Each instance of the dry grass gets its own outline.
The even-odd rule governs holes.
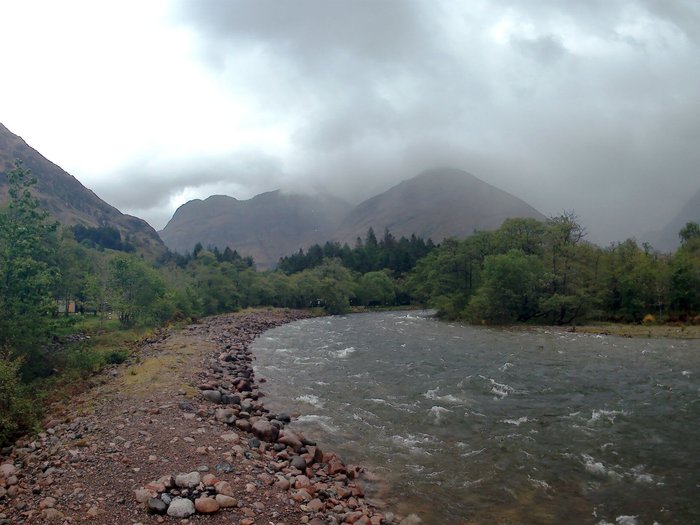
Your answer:
[[[185,342],[181,334],[174,334],[160,348],[156,355],[144,355],[140,362],[132,364],[121,371],[122,392],[132,395],[147,395],[156,391],[164,391],[173,388],[186,391],[190,395],[194,395],[194,389],[183,380],[180,376],[191,369],[205,355],[215,348],[211,345],[201,340],[194,344]]]

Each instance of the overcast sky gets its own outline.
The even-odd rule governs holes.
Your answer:
[[[486,1],[332,0],[51,1],[26,0],[0,3],[0,121],[111,204],[162,228],[179,204],[221,192],[242,199],[274,189],[326,191],[356,202],[434,165],[456,166],[529,202],[547,215],[574,210],[589,230],[591,240],[605,244],[663,226],[700,186],[700,2],[693,0],[498,0]]]

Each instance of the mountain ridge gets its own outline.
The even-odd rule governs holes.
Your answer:
[[[438,242],[447,237],[465,237],[477,230],[496,229],[508,217],[529,217],[544,220],[545,216],[522,200],[483,181],[463,170],[443,167],[424,171],[353,207],[334,197],[286,194],[278,190],[261,194],[245,201],[225,196],[211,196],[204,200],[196,199],[181,205],[159,235],[172,251],[191,251],[196,243],[223,249],[228,246],[244,255],[251,255],[261,267],[271,267],[283,256],[292,254],[313,244],[333,241],[353,243],[357,237],[363,238],[370,226],[378,233],[387,228],[397,237],[415,234]],[[268,212],[284,225],[262,218]],[[301,218],[306,226],[293,225]],[[321,212],[308,214],[313,208]],[[257,244],[251,241],[251,236],[257,238]],[[274,207],[284,208],[275,212]]]
[[[89,227],[112,226],[118,229],[123,238],[150,256],[156,257],[167,251],[165,246],[155,230],[146,222],[140,218],[125,214],[101,199],[92,191],[74,177],[30,146],[19,136],[12,132],[0,122],[0,203],[5,203],[9,199],[6,173],[14,167],[16,159],[22,161],[24,167],[29,169],[38,182],[31,190],[50,217],[67,226],[80,225]]]

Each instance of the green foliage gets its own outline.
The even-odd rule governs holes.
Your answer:
[[[393,281],[386,271],[377,271],[375,272],[368,272],[360,277],[357,284],[357,298],[362,305],[371,306],[382,306],[394,304],[396,296],[396,287]]]
[[[102,249],[110,249],[120,251],[131,252],[135,252],[135,247],[131,244],[122,240],[120,232],[117,228],[110,226],[89,227],[79,224],[72,227],[72,231],[77,242],[87,247]]]
[[[163,279],[156,271],[141,260],[129,255],[119,254],[109,261],[109,291],[108,295],[110,306],[117,312],[120,322],[125,326],[163,321],[164,299],[166,295],[166,286]]]
[[[337,259],[351,271],[363,274],[374,271],[389,270],[393,276],[399,276],[408,272],[414,267],[418,260],[428,254],[435,247],[430,240],[426,242],[414,235],[409,238],[403,237],[397,241],[387,228],[384,233],[382,239],[378,240],[372,228],[369,228],[364,242],[358,237],[355,247],[351,248],[346,244],[328,242],[321,246],[317,244],[309,247],[306,253],[301,250],[296,254],[281,258],[278,264],[278,269],[289,275],[318,266],[326,259]]]
[[[689,222],[680,230],[679,234],[682,244],[687,244],[696,241],[700,241],[700,225],[695,222]]]
[[[486,320],[497,323],[509,323],[526,321],[536,316],[539,311],[539,302],[544,290],[545,280],[545,271],[541,259],[535,255],[527,255],[519,250],[511,250],[504,254],[491,255],[486,257],[484,264],[482,285],[470,301],[467,314],[473,321]]]
[[[30,194],[30,188],[36,181],[30,177],[30,173],[19,162],[7,174],[10,202],[6,211],[0,213],[0,350],[10,351],[16,356],[22,356],[25,371],[41,368],[40,349],[49,339],[55,324],[52,315],[57,307],[52,292],[60,274],[56,262],[56,225],[46,222],[47,214],[39,209],[37,200]]]
[[[20,434],[29,431],[36,423],[38,418],[37,407],[29,395],[27,389],[21,382],[20,373],[21,361],[17,359],[11,359],[5,354],[0,354],[0,447],[8,444],[11,440]]]
[[[691,319],[700,312],[700,227],[691,222],[681,231],[682,247],[670,257],[654,252],[648,244],[640,248],[633,239],[603,249],[585,241],[585,230],[570,212],[543,222],[527,219],[509,219],[495,232],[478,232],[463,241],[449,239],[418,262],[406,280],[406,288],[413,297],[437,309],[440,315],[453,318],[462,317],[495,323],[521,322],[533,318],[547,323],[564,324],[590,319],[640,322],[651,312],[658,318]]]
[[[105,351],[103,359],[105,364],[110,365],[120,364],[126,361],[128,357],[128,353],[124,350],[110,350],[106,352]]]
[[[350,300],[355,297],[355,285],[351,272],[337,260],[325,260],[321,265],[313,269],[301,272],[293,276],[293,282],[296,288],[295,303],[302,307],[323,307],[329,314],[341,314],[350,310]]]

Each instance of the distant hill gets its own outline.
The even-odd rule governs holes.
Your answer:
[[[526,217],[544,220],[544,216],[530,205],[508,193],[489,184],[464,171],[452,168],[436,168],[424,172],[414,178],[404,181],[384,192],[363,202],[354,208],[343,221],[341,226],[334,236],[335,240],[351,242],[359,235],[362,239],[370,226],[379,236],[386,227],[397,237],[415,234],[426,239],[431,237],[436,243],[447,237],[465,238],[477,230],[496,230],[506,218]]]
[[[0,124],[0,204],[8,202],[8,190],[6,172],[14,167],[15,160],[21,160],[37,180],[32,192],[52,218],[67,226],[79,224],[91,228],[109,226],[118,229],[123,239],[128,241],[144,253],[154,257],[164,253],[166,249],[156,231],[143,220],[123,213],[100,199],[95,193],[85,187],[75,178],[31,148],[22,138],[9,131],[4,125]]]
[[[183,253],[189,251],[199,242],[205,247],[216,246],[222,249],[228,246],[246,256],[252,256],[260,267],[269,267],[275,264],[280,257],[297,251],[321,239],[327,240],[350,208],[348,203],[331,196],[288,194],[278,190],[261,194],[249,200],[238,200],[228,196],[216,195],[203,200],[192,200],[178,208],[172,218],[160,233],[162,239],[171,250]]]
[[[312,244],[333,240],[353,244],[358,236],[364,239],[369,227],[373,228],[379,237],[387,227],[397,237],[415,234],[438,242],[449,236],[465,238],[476,230],[497,229],[507,217],[528,217],[545,220],[543,215],[523,201],[478,179],[464,171],[448,168],[440,168],[427,171],[353,207],[333,197],[321,196],[288,195],[279,191],[262,194],[244,201],[224,196],[213,196],[203,200],[193,200],[180,207],[160,234],[169,249],[183,253],[192,250],[197,242],[222,249],[228,246],[244,255],[252,255],[260,267],[273,267],[281,256],[289,255]]]
[[[679,246],[680,240],[678,235],[681,229],[689,222],[693,222],[700,223],[700,189],[685,205],[675,217],[660,231],[648,234],[647,238],[654,248],[663,251],[673,251]]]

